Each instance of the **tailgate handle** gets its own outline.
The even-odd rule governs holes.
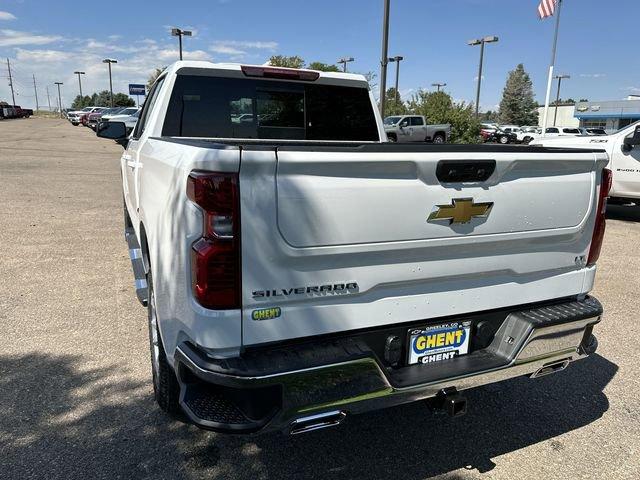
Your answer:
[[[483,160],[479,161],[463,160],[442,160],[437,163],[436,175],[437,179],[442,183],[479,182],[483,182],[489,179],[495,170],[496,164],[496,160]]]

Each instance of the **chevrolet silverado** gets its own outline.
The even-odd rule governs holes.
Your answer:
[[[534,378],[559,372],[594,352],[598,344],[592,330],[603,314],[599,302],[590,295],[605,228],[604,210],[610,179],[606,153],[597,148],[585,150],[520,146],[399,144],[386,142],[385,129],[366,79],[360,75],[258,66],[179,61],[165,70],[152,87],[133,132],[117,121],[100,123],[97,136],[113,139],[125,147],[121,160],[125,229],[139,301],[147,306],[153,383],[157,404],[169,414],[181,414],[200,427],[226,433],[249,433],[279,430],[295,434],[337,425],[350,415],[423,399],[433,408],[457,417],[468,409],[463,390],[524,375]]]

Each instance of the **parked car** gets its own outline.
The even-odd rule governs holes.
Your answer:
[[[516,141],[519,143],[528,143],[532,139],[534,135],[536,136],[541,133],[541,128],[532,126],[524,126],[520,128],[520,131],[516,132]]]
[[[428,125],[425,117],[416,115],[407,115],[405,116],[390,116],[385,118],[384,123],[384,129],[390,142],[397,142],[401,143],[408,142],[420,142],[447,143],[451,130],[450,124]]]
[[[73,125],[78,126],[81,122],[81,117],[86,114],[91,113],[103,107],[89,106],[91,107],[85,107],[80,110],[72,110],[67,113],[67,118]]]
[[[610,135],[602,136],[563,136],[539,138],[531,142],[531,145],[549,147],[593,149],[601,149],[607,152],[609,159],[608,167],[612,172],[611,200],[620,203],[629,202],[640,204],[640,121],[625,127]]]
[[[377,105],[364,76],[283,68],[182,61],[169,66],[153,84],[134,130],[128,138],[124,122],[111,121],[100,123],[97,136],[114,139],[126,148],[121,158],[126,238],[129,246],[139,300],[147,306],[153,383],[156,401],[165,412],[180,413],[200,427],[224,433],[247,433],[280,430],[295,434],[337,425],[348,415],[427,398],[434,408],[456,416],[466,412],[464,389],[527,375],[533,378],[558,372],[597,350],[593,329],[600,320],[603,307],[590,295],[605,226],[604,207],[608,191],[607,154],[597,149],[582,150],[480,145],[444,145],[435,150],[423,143],[400,145],[386,142],[385,128],[377,115]],[[271,117],[268,124],[234,122],[228,111],[240,96]],[[502,405],[503,409],[526,408],[526,395],[520,405]],[[599,364],[585,363],[579,375]]]
[[[104,116],[115,115],[119,114],[121,112],[126,109],[123,107],[115,107],[113,108],[106,108],[101,110],[97,110],[93,112],[88,114],[87,119],[87,125],[95,131],[97,123],[99,123]]]
[[[579,136],[583,134],[579,128],[573,127],[560,127],[554,126],[552,127],[547,127],[545,136],[543,137],[542,133],[532,133],[528,134],[523,137],[523,143],[529,144],[533,140],[542,138],[546,138],[562,136]]]
[[[121,108],[117,108],[116,111],[105,113],[102,115],[101,119],[106,121],[116,116],[129,116],[134,114],[141,109],[137,107],[123,107]]]
[[[494,143],[507,144],[512,143],[516,143],[517,139],[517,135],[511,132],[507,132],[498,127],[494,130],[489,130],[481,129],[481,135],[485,142]]]
[[[125,124],[127,131],[127,135],[131,132],[135,126],[139,118],[140,110],[136,109],[135,113],[128,115],[125,114],[121,115],[115,115],[103,121],[106,122],[121,122]]]

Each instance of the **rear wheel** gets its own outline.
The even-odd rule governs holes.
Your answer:
[[[529,136],[525,136],[527,137],[524,137],[522,143],[527,144],[529,144],[532,140],[533,138]]]
[[[502,144],[508,144],[509,142],[509,137],[506,135],[501,135],[499,138],[499,143]]]
[[[434,135],[433,139],[433,143],[437,144],[441,144],[445,143],[445,137],[444,135],[439,133],[439,134]]]
[[[392,134],[388,134],[387,137],[389,142],[396,143],[397,141],[397,140],[396,136]]]
[[[181,411],[179,404],[179,384],[174,371],[168,363],[158,327],[156,304],[151,272],[150,271],[147,278],[148,284],[148,315],[150,348],[154,394],[155,400],[163,411],[173,416],[178,416]]]

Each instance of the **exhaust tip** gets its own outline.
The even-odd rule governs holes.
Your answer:
[[[530,378],[538,378],[565,370],[568,366],[571,360],[568,359],[553,362],[545,365],[532,374]]]
[[[291,423],[289,434],[294,435],[339,425],[346,417],[346,412],[337,410],[298,418]]]

